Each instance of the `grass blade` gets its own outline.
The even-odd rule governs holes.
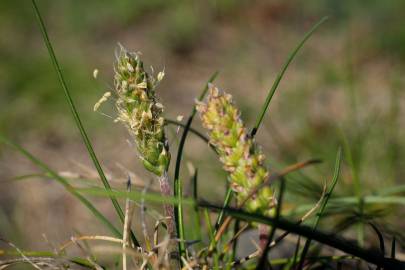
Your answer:
[[[385,245],[383,235],[382,233],[374,223],[370,222],[367,223],[370,225],[377,235],[379,241],[381,253],[384,255],[385,255]]]
[[[224,209],[225,208],[230,205],[229,204],[231,201],[233,197],[233,193],[234,193],[232,189],[230,188],[228,188],[227,191],[223,205]],[[215,225],[215,231],[214,233],[216,234],[219,228],[223,221],[224,217],[224,211],[221,211],[218,216]]]
[[[189,127],[189,132],[193,133],[195,135],[200,138],[200,139],[206,143],[210,142],[209,141],[209,138],[207,137],[202,133],[192,127]],[[184,129],[186,126],[186,124],[184,124],[175,120],[167,118],[165,118],[165,125],[172,125],[180,127]]]
[[[291,265],[288,266],[291,267],[295,265],[298,257],[299,249],[300,251],[300,246],[301,236],[298,236],[297,242],[295,248],[293,260]]]
[[[194,240],[200,240],[202,239],[201,230],[201,220],[198,207],[196,204],[193,208],[194,216],[193,220],[194,224],[192,230],[191,229],[192,235]],[[198,201],[198,169],[196,169],[192,179],[193,197],[194,201]]]
[[[268,108],[271,100],[276,90],[288,67],[298,52],[304,44],[312,35],[328,18],[329,17],[323,17],[320,21],[313,26],[306,34],[299,44],[297,46],[290,54],[276,78],[266,98],[265,102],[262,107],[262,109],[258,117],[257,118],[255,125],[251,132],[251,136],[254,137],[258,130],[262,122]]]
[[[340,147],[339,149],[336,157],[334,173],[331,186],[330,187],[328,191],[325,195],[324,199],[316,216],[316,218],[312,228],[315,231],[317,227],[325,209],[329,199],[330,198],[339,178],[341,161],[342,159],[342,150]],[[305,257],[309,249],[311,242],[311,238],[307,238],[300,258],[299,265],[297,269],[302,269],[304,265],[304,263]]]
[[[226,270],[231,270],[232,268],[232,263],[235,259],[236,258],[237,248],[239,237],[236,237],[233,241],[232,245],[232,249],[231,254],[228,259]],[[233,234],[234,236],[239,232],[240,228],[240,222],[239,220],[235,220],[233,231]]]
[[[178,197],[161,195],[161,193],[154,193],[150,192],[146,193],[139,191],[135,190],[131,190],[130,192],[115,190],[116,189],[107,190],[100,188],[77,188],[76,190],[81,193],[83,193],[95,196],[115,198],[121,198],[130,199],[134,201],[141,202],[143,200],[150,203],[169,204],[178,205],[181,203],[188,206],[195,206],[195,201],[191,198],[185,198],[179,199]]]
[[[405,262],[389,258],[382,256],[380,252],[373,249],[366,249],[359,246],[351,240],[339,237],[333,234],[324,232],[319,230],[315,230],[311,227],[303,225],[298,225],[294,222],[286,220],[282,218],[277,219],[253,213],[249,213],[235,208],[224,208],[222,206],[214,205],[204,201],[200,201],[198,204],[200,208],[209,209],[213,211],[218,212],[224,209],[226,214],[235,218],[249,222],[255,222],[277,227],[279,229],[308,238],[328,246],[364,260],[370,263],[384,267],[387,269],[405,269]]]
[[[119,230],[114,227],[108,219],[93,206],[93,204],[80,194],[74,187],[70,185],[66,179],[62,177],[56,172],[51,169],[44,163],[35,157],[21,146],[14,143],[8,140],[1,136],[0,137],[0,141],[5,144],[10,146],[18,151],[25,156],[45,172],[50,178],[54,179],[64,186],[65,189],[74,196],[91,211],[94,215],[99,220],[116,236],[121,238],[122,236]]]
[[[196,108],[194,105],[191,113],[187,120],[186,126],[184,127],[182,135],[179,143],[177,155],[176,160],[174,176],[174,193],[179,199],[181,202],[182,195],[182,184],[179,177],[180,175],[180,169],[183,152],[186,139],[193,120],[196,113]],[[185,253],[184,234],[183,211],[182,204],[180,203],[175,209],[175,217],[176,221],[177,233],[180,239],[179,244],[179,248],[180,256],[185,256],[186,252]],[[210,78],[204,88],[199,98],[200,102],[204,97],[208,90],[208,84],[213,82],[216,78],[220,72],[215,72]]]
[[[270,249],[270,243],[271,243],[274,236],[276,230],[276,226],[272,226],[271,229],[270,233],[268,234],[268,238],[266,242],[266,244],[261,256],[258,264],[256,268],[258,270],[263,269],[266,267],[267,261],[267,255]],[[286,183],[284,178],[281,178],[279,196],[277,202],[278,200],[278,202],[275,214],[275,219],[278,220],[280,216],[282,205],[283,197],[285,189],[285,185]]]
[[[396,240],[395,235],[392,240],[391,249],[391,258],[395,259],[396,255]]]
[[[32,0],[32,4],[35,12],[40,29],[54,68],[56,72],[72,114],[82,137],[84,143],[104,186],[108,190],[112,189],[111,188],[95,153],[93,149],[92,145],[84,128],[71,96],[60,67],[51,43],[44,23],[41,15],[35,0]],[[113,198],[111,198],[112,203],[122,223],[124,222],[124,214],[117,200]],[[135,245],[139,246],[139,243],[132,232],[132,239]]]

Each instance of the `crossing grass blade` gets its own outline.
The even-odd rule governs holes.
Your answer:
[[[360,247],[351,240],[339,237],[336,234],[328,233],[318,230],[313,230],[313,228],[305,225],[298,225],[294,222],[282,218],[276,219],[271,217],[267,217],[259,214],[245,212],[239,209],[229,207],[225,209],[221,206],[211,204],[205,201],[200,201],[197,205],[201,208],[208,209],[215,212],[220,212],[223,208],[226,214],[235,218],[249,222],[254,222],[274,226],[279,229],[307,238],[309,238],[320,243],[336,249],[375,265],[379,265],[388,269],[404,269],[405,265],[405,262],[389,258],[382,256],[380,252],[373,249],[368,249]]]
[[[140,191],[133,190],[129,192],[125,191],[121,191],[113,189],[109,190],[106,190],[102,188],[76,188],[77,192],[90,195],[103,197],[118,198],[128,198],[134,201],[141,202],[142,200],[146,202],[153,203],[166,204],[170,204],[177,205],[182,204],[186,206],[195,206],[195,201],[191,198],[186,198],[184,197],[180,199],[174,196],[165,196],[159,193],[153,193],[151,192],[143,193]]]
[[[194,105],[191,113],[187,120],[187,122],[185,126],[179,143],[177,155],[176,160],[174,176],[174,193],[176,197],[178,197],[179,201],[181,202],[182,195],[182,183],[179,177],[180,175],[180,170],[184,147],[187,136],[193,120],[196,113],[196,109],[195,105]],[[184,239],[184,231],[183,212],[183,208],[181,203],[180,203],[175,209],[175,217],[176,221],[177,233],[180,239],[179,244],[179,248],[180,256],[184,257],[186,253]],[[216,71],[210,78],[206,84],[198,100],[202,100],[205,96],[208,90],[208,84],[213,82],[216,78],[220,72]]]
[[[278,87],[280,82],[284,75],[288,67],[298,52],[303,46],[304,44],[312,35],[329,17],[323,17],[320,21],[315,24],[305,35],[301,41],[290,54],[282,67],[275,80],[270,90],[262,107],[261,111],[256,120],[254,127],[251,132],[251,136],[254,137],[258,130],[261,124],[274,94]]]
[[[82,139],[93,162],[95,167],[106,190],[110,190],[111,188],[95,153],[89,138],[85,130],[70,93],[62,73],[61,68],[56,57],[54,50],[49,38],[45,25],[38,7],[35,0],[32,0],[33,7],[42,35],[44,42],[46,46],[52,62],[54,68],[58,76],[59,81],[61,85],[75,122],[80,132]],[[122,223],[124,222],[124,214],[117,200],[113,198],[111,198],[112,203]],[[134,234],[131,231],[131,237],[135,245],[139,246],[139,243]]]
[[[210,142],[209,141],[209,138],[207,137],[202,133],[192,127],[189,127],[189,132],[193,133],[195,135],[199,138],[206,143]],[[175,120],[169,118],[165,118],[165,125],[172,125],[180,127],[184,129],[186,126],[186,124],[184,124]]]
[[[61,176],[50,168],[48,166],[25,149],[19,145],[12,142],[1,136],[0,137],[0,142],[1,142],[15,149],[26,157],[45,172],[50,178],[55,180],[64,186],[65,189],[74,196],[93,213],[96,218],[102,223],[116,236],[120,238],[122,237],[121,232],[116,228],[114,226],[104,215],[95,208],[91,202],[84,197],[72,186],[68,182],[68,180]]]

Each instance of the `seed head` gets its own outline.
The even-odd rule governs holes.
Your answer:
[[[162,115],[164,108],[162,104],[158,102],[155,93],[155,89],[158,83],[163,78],[163,74],[156,78],[146,72],[140,59],[139,53],[129,52],[120,45],[120,50],[117,56],[117,60],[115,66],[115,89],[118,97],[116,102],[116,106],[118,110],[118,117],[116,120],[122,122],[127,126],[129,131],[133,136],[141,158],[145,167],[160,177],[167,170],[170,160],[170,155],[163,127],[164,123],[164,119]]]
[[[214,146],[218,153],[224,169],[229,173],[229,179],[232,189],[236,192],[238,202],[244,201],[253,189],[263,183],[269,174],[263,163],[265,158],[254,142],[248,135],[247,131],[240,117],[240,112],[233,103],[232,96],[226,93],[222,93],[214,86],[210,85],[208,98],[206,103],[200,102],[197,103],[197,109],[199,113],[204,127],[209,130],[210,144]],[[270,214],[273,199],[272,190],[268,186],[259,190],[245,205],[246,210],[255,212],[258,211],[264,214]]]

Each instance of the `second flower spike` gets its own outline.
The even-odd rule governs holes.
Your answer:
[[[209,132],[210,144],[214,146],[218,153],[224,169],[229,173],[229,179],[231,187],[236,193],[238,202],[242,202],[247,198],[254,188],[260,185],[265,181],[269,174],[263,162],[265,158],[253,140],[249,136],[245,127],[240,117],[240,112],[234,104],[232,100],[232,96],[223,92],[211,84],[209,87],[209,94],[206,102],[198,102],[197,109],[200,115],[203,125]],[[259,212],[266,215],[270,215],[273,207],[273,193],[269,186],[262,188],[246,202],[245,207],[248,211],[255,212]]]

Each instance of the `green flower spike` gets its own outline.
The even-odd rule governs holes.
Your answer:
[[[167,172],[170,161],[170,155],[167,140],[164,133],[163,105],[156,100],[155,89],[158,84],[164,77],[164,72],[159,72],[156,78],[145,71],[139,53],[129,52],[120,45],[120,50],[117,56],[117,61],[115,67],[115,87],[118,97],[116,103],[118,114],[116,121],[123,122],[127,127],[129,131],[134,138],[138,152],[145,168],[159,177],[160,188],[162,195],[171,196],[172,194]],[[168,231],[172,237],[175,237],[174,212],[172,205],[164,205],[166,216],[171,217],[168,221]]]
[[[156,100],[155,89],[157,85],[165,74],[161,71],[156,78],[146,72],[141,61],[138,53],[128,52],[121,46],[117,58],[117,62],[115,68],[115,87],[118,97],[116,102],[116,106],[119,114],[116,120],[122,122],[128,127],[129,131],[134,137],[138,151],[146,169],[161,177],[167,170],[170,160],[170,155],[163,127],[164,126],[163,109],[163,105]]]
[[[231,94],[222,93],[215,87],[210,84],[209,95],[206,103],[200,102],[197,103],[197,109],[200,114],[203,125],[209,132],[210,144],[214,146],[218,153],[224,169],[229,173],[229,179],[231,187],[236,193],[238,202],[244,201],[253,189],[263,183],[269,174],[263,163],[265,158],[258,147],[249,136],[245,127],[240,117],[240,113],[233,103]],[[245,203],[245,209],[252,212],[259,212],[266,215],[270,215],[274,204],[273,193],[269,186],[262,188],[250,199]]]

